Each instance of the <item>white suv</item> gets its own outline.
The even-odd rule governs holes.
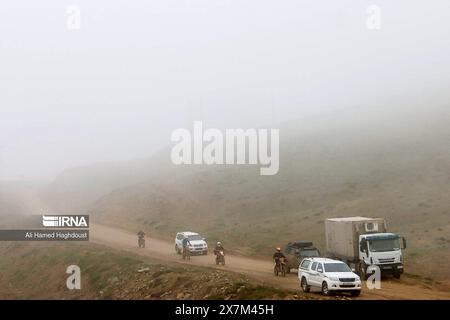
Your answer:
[[[181,232],[177,233],[175,240],[175,251],[179,254],[183,253],[182,252],[183,246],[182,241],[183,243],[183,239],[188,238],[190,244],[189,249],[190,253],[193,254],[201,254],[206,255],[208,251],[208,246],[204,238],[197,233],[189,231],[184,231],[186,232]]]
[[[348,265],[341,261],[324,258],[304,258],[301,263],[298,270],[298,276],[303,292],[309,292],[312,287],[320,289],[323,295],[328,295],[332,292],[348,292],[353,296],[359,296],[361,291],[361,281],[358,275],[353,272]]]

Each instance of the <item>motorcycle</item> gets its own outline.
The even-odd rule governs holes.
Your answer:
[[[275,260],[274,272],[275,276],[278,276],[281,272],[281,276],[285,278],[287,266],[286,265],[287,259],[282,257],[280,258]]]
[[[138,240],[138,244],[139,248],[145,248],[145,238],[143,237],[139,237]]]
[[[224,267],[225,263],[225,255],[223,250],[218,250],[215,252],[216,256],[216,265],[222,264]]]
[[[182,253],[182,259],[185,260],[190,260],[190,250],[186,247],[184,247]]]

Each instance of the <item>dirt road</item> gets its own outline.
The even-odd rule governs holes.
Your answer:
[[[140,255],[155,258],[159,260],[221,269],[244,274],[250,278],[256,279],[268,285],[284,289],[295,290],[300,290],[296,273],[288,275],[284,278],[274,276],[272,272],[273,268],[272,262],[268,260],[262,260],[245,257],[229,255],[226,256],[226,266],[216,266],[213,255],[201,256],[193,256],[190,261],[183,261],[180,256],[175,252],[174,243],[163,241],[158,239],[146,238],[146,249],[141,249],[137,248],[137,236],[126,231],[112,227],[91,223],[90,241],[96,243],[122,250],[130,251]],[[363,287],[363,292],[358,299],[450,299],[450,292],[431,289],[421,284],[417,284],[407,279],[396,280],[395,279],[382,280],[381,289],[377,290],[370,290]],[[310,293],[315,296],[320,297],[317,293]]]

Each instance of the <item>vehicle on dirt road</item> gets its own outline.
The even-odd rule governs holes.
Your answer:
[[[224,267],[225,263],[225,254],[223,250],[216,250],[215,253],[216,257],[215,262],[216,260],[216,265],[222,264]]]
[[[329,295],[333,292],[347,292],[354,296],[359,296],[361,292],[361,281],[359,276],[353,272],[348,265],[341,261],[325,258],[306,258],[302,261],[298,271],[298,276],[302,290],[309,293],[312,288],[320,290],[323,295]]]
[[[286,246],[284,250],[284,254],[287,259],[286,267],[287,267],[286,273],[290,273],[291,269],[298,269],[300,263],[304,258],[313,257],[320,257],[321,255],[319,250],[315,247],[314,247],[312,242],[308,241],[298,241],[294,242],[289,242]]]
[[[398,234],[386,232],[386,221],[382,218],[349,217],[347,218],[340,218],[326,219],[325,224],[327,257],[344,261],[351,267],[357,271],[365,281],[378,267],[382,275],[386,274],[390,274],[397,278],[404,272],[402,250],[406,248],[406,243],[405,238],[399,236]]]
[[[201,254],[206,255],[208,252],[208,246],[204,238],[199,234],[194,232],[188,231],[180,232],[176,234],[175,241],[175,250],[178,254],[182,254],[183,250],[183,241],[186,237],[191,245],[188,246],[190,255]]]
[[[285,277],[287,269],[286,263],[287,261],[288,260],[284,257],[280,257],[280,258],[275,260],[274,272],[275,276],[278,276],[280,273],[282,277]]]

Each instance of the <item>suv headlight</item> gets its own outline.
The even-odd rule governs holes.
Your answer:
[[[333,281],[339,281],[339,278],[336,276],[329,276],[329,279]]]

